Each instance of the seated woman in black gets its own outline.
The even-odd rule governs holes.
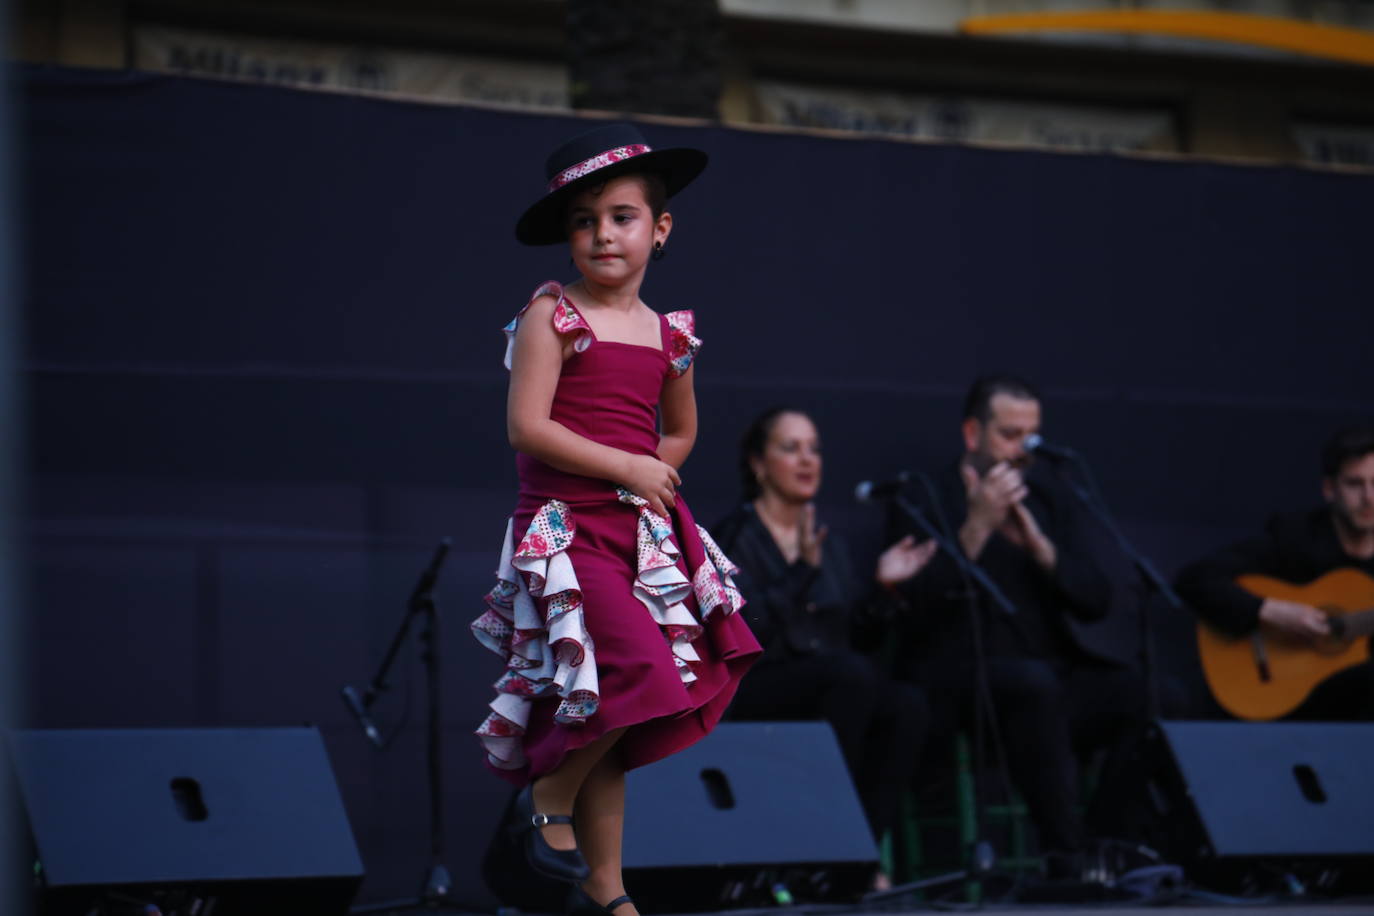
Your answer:
[[[823,719],[832,725],[875,836],[879,838],[895,824],[899,791],[912,782],[929,716],[924,695],[913,685],[891,680],[873,659],[855,647],[872,647],[902,603],[891,587],[917,574],[931,558],[935,545],[907,537],[882,552],[872,576],[858,576],[843,542],[816,521],[813,502],[821,481],[822,461],[818,432],[809,417],[800,411],[777,407],[756,418],[741,442],[744,502],[713,529],[713,537],[742,572],[736,578],[747,600],[744,614],[765,652],[741,684],[729,714],[734,719]]]

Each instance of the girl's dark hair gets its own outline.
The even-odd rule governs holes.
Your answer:
[[[666,210],[666,203],[668,198],[665,180],[658,172],[642,171],[644,172],[626,172],[612,177],[632,176],[641,179],[644,191],[645,200],[651,211],[653,219],[657,220]],[[585,190],[591,191],[594,196],[599,196],[604,190],[606,181],[588,186]],[[566,227],[573,196],[569,195],[563,214],[564,224]]]
[[[762,457],[773,428],[780,415],[791,413],[810,418],[806,412],[794,407],[781,405],[769,408],[757,416],[746,430],[740,441],[739,467],[740,471],[743,501],[752,501],[760,495],[761,489],[751,465],[751,459]]]
[[[646,201],[655,220],[665,212],[668,197],[664,178],[658,172],[641,172],[636,174],[643,179]]]

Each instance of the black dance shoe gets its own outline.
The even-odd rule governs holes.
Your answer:
[[[567,916],[606,916],[614,911],[618,907],[624,904],[633,902],[629,895],[623,895],[612,900],[604,906],[596,902],[579,885],[575,884],[568,893],[567,908]]]
[[[572,817],[567,815],[548,815],[534,812],[532,785],[528,785],[514,797],[507,827],[510,834],[521,841],[528,864],[538,874],[558,881],[577,882],[585,880],[591,872],[584,858],[577,849],[559,850],[550,846],[539,829],[548,824],[572,824]]]

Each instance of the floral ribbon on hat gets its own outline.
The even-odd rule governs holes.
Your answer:
[[[573,181],[617,162],[623,161],[653,151],[648,144],[631,144],[609,150],[567,168],[555,175],[550,181],[547,190],[551,193]]]

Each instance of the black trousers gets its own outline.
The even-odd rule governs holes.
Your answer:
[[[989,658],[988,680],[1011,781],[1023,797],[1039,833],[1042,850],[1080,850],[1086,843],[1088,828],[1103,836],[1128,837],[1137,832],[1146,802],[1143,744],[1147,723],[1144,679],[1132,669],[1101,664],[1071,664],[1035,658]],[[970,729],[973,706],[972,664],[920,673],[933,713],[931,741],[950,740],[958,728]],[[1080,760],[1098,751],[1106,752],[1098,788],[1084,821],[1080,786]],[[996,764],[989,742],[988,766]]]
[[[923,692],[913,685],[892,680],[866,655],[845,649],[821,654],[765,661],[755,666],[742,681],[727,717],[738,720],[824,720],[832,726],[875,837],[880,838],[896,821],[900,792],[911,783],[927,733],[930,714]]]
[[[1374,662],[1365,662],[1334,674],[1317,686],[1303,703],[1286,718],[1297,720],[1322,721],[1374,721]]]

